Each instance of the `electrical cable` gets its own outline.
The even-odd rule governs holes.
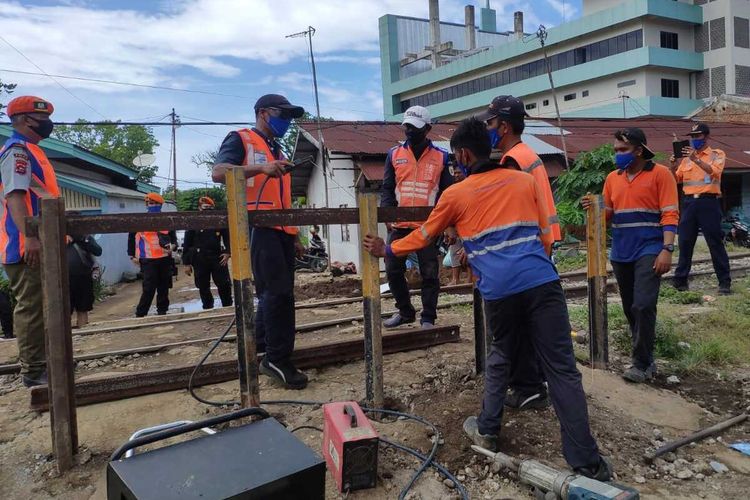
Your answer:
[[[189,378],[188,385],[188,390],[192,397],[203,404],[219,407],[239,405],[239,402],[231,401],[209,401],[197,395],[193,386],[193,381],[196,374],[206,361],[228,334],[231,330],[235,323],[236,319],[234,317],[223,333],[213,344],[196,365]]]

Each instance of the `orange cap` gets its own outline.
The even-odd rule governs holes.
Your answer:
[[[151,201],[160,204],[164,204],[164,198],[160,195],[157,193],[148,193],[145,197],[145,201]]]
[[[205,196],[199,198],[199,205],[206,204],[213,206],[215,206],[215,203],[213,199],[207,196]]]
[[[34,96],[19,96],[10,101],[7,106],[7,114],[10,118],[15,115],[27,113],[44,113],[50,115],[53,113],[54,109],[53,105],[49,102],[41,98]]]

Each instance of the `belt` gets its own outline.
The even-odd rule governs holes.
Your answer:
[[[701,193],[699,194],[685,194],[685,197],[688,198],[698,199],[703,198],[718,198],[720,195],[713,193]]]

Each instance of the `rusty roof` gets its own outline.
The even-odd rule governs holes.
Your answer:
[[[637,119],[563,119],[563,127],[566,132],[565,138],[569,158],[575,158],[580,153],[613,141],[613,134],[616,130],[631,127],[641,128],[645,134],[650,148],[656,153],[661,153],[663,158],[660,162],[665,162],[672,153],[672,144],[675,133],[680,140],[684,140],[694,121],[686,119],[639,118]],[[708,144],[724,151],[727,156],[726,169],[738,170],[750,168],[750,146],[747,139],[750,135],[750,125],[733,123],[709,123],[711,134]],[[560,135],[536,135],[536,137],[557,147],[561,147]]]

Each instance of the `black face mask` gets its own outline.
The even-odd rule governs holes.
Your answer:
[[[405,135],[408,141],[412,144],[421,144],[425,141],[427,133],[426,127],[422,129],[410,128],[405,129]]]
[[[37,135],[43,139],[48,138],[51,134],[53,130],[54,125],[51,120],[34,120],[37,121],[37,125],[30,127]]]

